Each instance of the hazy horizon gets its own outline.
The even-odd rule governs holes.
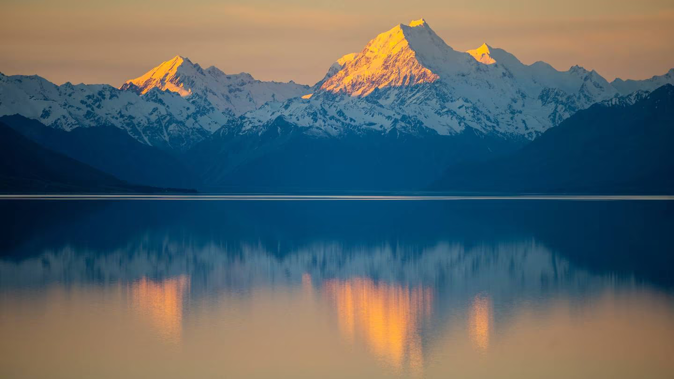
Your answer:
[[[563,71],[576,64],[597,72],[610,81],[617,77],[625,79],[644,79],[664,74],[674,66],[674,4],[668,1],[568,1],[563,4],[542,4],[529,0],[518,0],[505,4],[492,0],[477,4],[461,1],[375,1],[364,3],[347,0],[342,2],[295,0],[282,3],[266,0],[217,2],[210,0],[196,0],[187,5],[173,0],[134,2],[124,0],[113,3],[97,1],[68,0],[57,2],[47,0],[8,1],[2,5],[7,21],[0,26],[0,72],[7,74],[36,74],[56,83],[106,83],[118,86],[179,54],[204,67],[215,66],[227,73],[247,72],[261,80],[290,81],[312,85],[323,77],[331,64],[344,54],[361,51],[369,40],[398,24],[423,17],[449,46],[460,51],[476,48],[484,43],[507,50],[526,64],[544,61]]]

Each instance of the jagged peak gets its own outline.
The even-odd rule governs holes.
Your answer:
[[[331,67],[331,70],[338,69],[336,73],[327,77],[319,89],[336,93],[346,93],[352,96],[366,96],[378,88],[396,86],[411,85],[432,82],[438,79],[438,75],[420,63],[417,58],[418,52],[414,45],[423,49],[439,44],[436,40],[440,40],[430,28],[424,27],[418,22],[411,22],[417,26],[398,25],[372,39],[360,53],[347,55]]]
[[[192,67],[201,71],[201,67],[197,64],[193,63],[189,58],[179,55],[177,55],[171,59],[167,61],[163,62],[153,70],[159,72],[166,71],[166,72],[178,70],[181,67]]]
[[[226,75],[231,78],[236,78],[242,81],[246,82],[250,82],[257,81],[250,73],[245,72],[241,72],[237,74],[232,74]]]
[[[481,46],[476,49],[465,51],[469,54],[477,61],[488,65],[496,63],[496,61],[491,55],[491,49],[485,42]]]
[[[575,73],[579,73],[584,74],[590,73],[590,71],[579,65],[575,65],[571,67],[570,66],[569,72]]]
[[[347,63],[336,73],[325,79],[323,83],[319,82],[321,90],[344,93],[354,96],[366,96],[378,89],[389,87],[409,86],[425,83],[431,83],[439,80],[442,74],[467,69],[471,58],[464,53],[453,50],[430,27],[424,19],[413,21],[408,25],[400,24],[385,32],[378,35],[368,43],[360,53],[354,55],[353,60]]]
[[[407,39],[414,38],[414,36],[423,36],[424,38],[441,39],[423,18],[418,20],[414,20],[410,22],[406,25],[404,24],[400,24],[395,27],[391,30],[396,30],[398,29],[404,33]]]
[[[212,75],[219,76],[226,75],[223,71],[218,68],[214,66],[211,66],[204,70],[204,71]]]
[[[421,19],[411,21],[409,24],[409,27],[429,27],[425,19],[421,18]]]
[[[194,63],[185,56],[177,55],[171,59],[163,62],[159,65],[138,78],[128,80],[120,89],[131,89],[142,95],[146,93],[156,86],[162,87],[167,90],[178,93],[182,96],[187,96],[191,94],[191,90],[183,88],[183,85],[175,85],[171,83],[171,78],[174,78],[179,72],[190,73],[195,71],[203,74],[203,71],[199,65]],[[135,87],[131,87],[132,83]]]
[[[424,19],[410,22],[410,25],[398,25],[397,27],[400,31],[404,40],[408,43],[410,47],[418,53],[428,56],[433,55],[438,56],[447,53],[447,51],[455,52],[452,48],[448,46],[442,38],[438,36],[435,32]]]

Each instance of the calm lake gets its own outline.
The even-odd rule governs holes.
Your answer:
[[[674,201],[486,200],[422,201],[164,201],[94,200],[0,200],[0,378],[450,378],[674,378]]]

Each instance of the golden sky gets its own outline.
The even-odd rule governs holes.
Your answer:
[[[0,10],[4,20],[0,25],[0,72],[7,74],[38,74],[57,83],[109,83],[117,86],[176,55],[186,56],[205,67],[215,65],[227,73],[249,72],[258,79],[296,82],[312,84],[320,79],[335,60],[344,54],[360,51],[370,39],[398,24],[423,17],[446,42],[456,50],[474,49],[484,43],[510,51],[527,65],[541,59],[564,71],[574,64],[596,70],[610,81],[615,77],[641,79],[666,73],[674,64],[674,1],[670,0],[508,0],[212,0],[0,0]]]

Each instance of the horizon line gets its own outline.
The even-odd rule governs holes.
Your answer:
[[[0,201],[23,200],[45,200],[56,201],[60,200],[77,201],[95,200],[140,201],[144,200],[149,201],[499,201],[503,200],[514,201],[619,201],[674,201],[674,195],[439,195],[435,196],[431,195],[206,195],[150,195],[128,194],[93,194],[89,195],[65,194],[8,194],[0,196]]]

